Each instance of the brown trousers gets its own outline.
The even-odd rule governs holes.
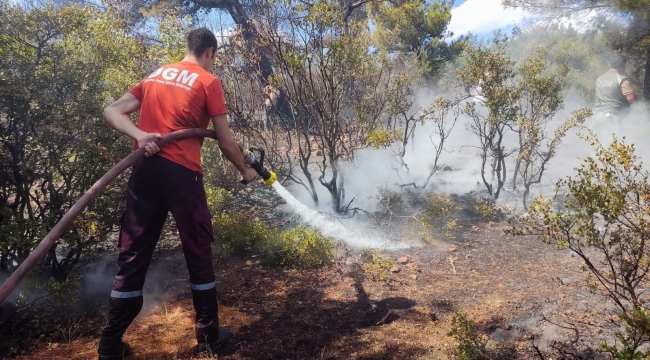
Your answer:
[[[142,158],[135,163],[128,183],[126,195],[126,208],[122,221],[119,239],[118,271],[115,277],[110,300],[106,326],[102,332],[102,337],[112,338],[116,336],[120,337],[141,310],[143,303],[143,289],[146,273],[169,211],[173,214],[177,225],[183,250],[189,273],[196,318],[196,338],[202,341],[215,337],[218,327],[218,316],[214,269],[212,263],[212,250],[213,234],[211,220],[201,174],[159,156],[154,156],[149,158]]]

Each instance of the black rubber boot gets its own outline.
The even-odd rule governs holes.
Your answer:
[[[199,353],[207,353],[211,354],[215,353],[227,343],[231,335],[230,331],[227,327],[219,326],[218,330],[215,338],[211,340],[203,341],[199,340],[198,345],[198,349]]]
[[[101,337],[100,340],[98,352],[99,355],[98,360],[120,360],[132,354],[131,349],[129,345],[121,339],[121,335],[109,338],[105,337]]]

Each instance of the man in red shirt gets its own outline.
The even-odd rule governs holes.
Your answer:
[[[145,157],[135,163],[128,183],[126,195],[126,210],[122,220],[119,238],[118,272],[115,277],[110,299],[106,325],[102,331],[98,352],[100,360],[122,359],[130,353],[129,345],[122,341],[122,335],[142,308],[145,276],[156,244],[170,210],[176,221],[189,273],[196,318],[195,329],[200,351],[214,351],[226,342],[230,335],[228,328],[219,326],[217,310],[217,298],[211,248],[213,237],[211,218],[203,185],[200,152],[203,139],[194,138],[177,141],[160,149],[153,141],[176,130],[207,127],[211,119],[222,154],[240,171],[245,182],[255,181],[257,173],[246,165],[238,144],[232,138],[227,121],[223,90],[219,79],[210,73],[216,58],[217,40],[212,32],[204,28],[189,31],[186,38],[186,56],[181,62],[161,67],[104,110],[104,118],[114,128],[135,140],[135,147],[145,147]],[[141,110],[137,128],[130,122],[129,114]]]

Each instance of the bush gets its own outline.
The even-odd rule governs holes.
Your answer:
[[[459,359],[466,360],[474,360],[485,359],[486,349],[488,338],[478,330],[478,327],[475,321],[468,317],[466,313],[459,309],[454,312],[454,313],[451,323],[451,331],[446,335],[453,337],[456,343],[456,354]]]
[[[385,280],[388,276],[390,269],[396,264],[395,260],[391,257],[386,257],[381,250],[377,250],[373,251],[367,250],[364,255],[367,261],[363,263],[364,274],[372,280],[376,281],[380,281]]]
[[[216,244],[215,251],[219,259],[224,260],[232,255],[260,257],[267,263],[293,267],[308,267],[319,266],[331,263],[334,256],[335,243],[312,230],[299,226],[287,230],[279,231],[273,227],[244,212],[223,212],[230,201],[230,194],[226,189],[206,186],[206,193],[208,200],[208,205],[213,215],[213,225]]]
[[[333,259],[335,243],[323,237],[314,230],[310,230],[299,226],[292,229],[286,230],[278,234],[282,245],[282,250],[279,254],[279,260],[282,265],[308,267],[320,266],[331,263]]]
[[[81,276],[75,269],[66,274],[65,279],[56,280],[48,275],[33,270],[28,276],[22,289],[13,303],[3,304],[3,308],[0,312],[0,353],[8,357],[18,355],[28,349],[45,343],[60,342],[70,342],[82,336],[90,336],[95,334],[105,320],[105,312],[97,311],[98,307],[96,302],[91,303],[85,299],[79,299],[79,293]]]
[[[299,226],[288,230],[280,231],[254,218],[249,218],[243,213],[223,213],[213,220],[214,231],[217,244],[217,253],[220,258],[225,259],[232,255],[259,257],[269,264],[293,267],[310,267],[326,265],[333,262],[335,243],[312,230]]]
[[[239,172],[228,160],[224,158],[218,146],[218,142],[211,139],[205,139],[202,149],[202,162],[204,170],[204,181],[207,186],[218,188],[225,191],[241,189],[240,181],[241,177]]]
[[[273,251],[273,248],[277,249],[278,246],[273,246],[270,244],[279,242],[277,238],[278,234],[277,230],[254,218],[247,217],[244,213],[233,212],[231,213],[223,213],[213,216],[213,223],[214,233],[217,249],[216,253],[224,260],[234,254],[242,256],[251,256],[255,257],[267,255],[269,251]]]
[[[615,359],[629,359],[646,358],[650,353],[646,347],[650,342],[650,318],[647,314],[648,298],[638,286],[650,281],[650,264],[648,257],[650,246],[647,240],[650,236],[650,190],[649,173],[642,168],[639,158],[634,153],[634,147],[615,140],[607,149],[603,147],[593,134],[586,137],[595,149],[595,157],[587,158],[573,176],[559,182],[557,192],[565,194],[562,210],[556,211],[552,200],[540,196],[533,203],[525,226],[511,229],[515,235],[541,235],[544,242],[570,249],[584,261],[583,269],[587,272],[592,290],[599,290],[605,293],[619,309],[619,315],[626,327],[625,332],[616,334],[620,342],[618,346],[603,346],[604,350],[611,353]]]
[[[379,206],[382,210],[398,215],[405,213],[406,205],[404,201],[401,193],[383,188],[381,188],[377,197],[379,201]]]
[[[475,216],[476,216],[483,220],[493,220],[497,218],[498,212],[494,199],[490,198],[480,197],[476,192],[472,191],[462,196],[462,201],[465,206],[465,208]]]
[[[457,220],[451,218],[451,215],[460,209],[450,195],[431,192],[426,194],[425,199],[425,206],[418,217],[424,226],[422,233],[425,240],[429,240],[428,235],[424,236],[427,232],[427,228],[431,227],[442,231],[442,235],[447,238],[453,238],[453,232],[457,227]]]
[[[399,236],[405,239],[412,239],[411,235],[415,235],[420,239],[430,243],[435,243],[435,234],[439,234],[446,238],[454,238],[453,232],[458,228],[456,216],[460,208],[453,197],[447,194],[431,192],[422,193],[420,192],[410,193],[406,191],[399,192],[382,188],[376,198],[378,202],[378,208],[386,212],[378,217],[379,221],[385,221],[384,225],[402,224],[405,234]]]

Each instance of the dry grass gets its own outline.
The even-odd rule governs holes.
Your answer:
[[[124,338],[136,352],[130,359],[136,360],[145,359],[203,359],[196,351],[196,341],[194,337],[194,312],[191,299],[183,299],[179,301],[172,301],[157,307],[147,315],[137,319],[126,334]],[[98,339],[81,338],[68,344],[54,344],[36,353],[18,358],[25,360],[38,359],[65,360],[63,359],[78,360],[96,358]],[[229,324],[232,330],[236,332],[243,326],[247,326],[259,320],[259,316],[247,315],[239,311],[235,307],[219,306],[220,318],[223,323]]]

